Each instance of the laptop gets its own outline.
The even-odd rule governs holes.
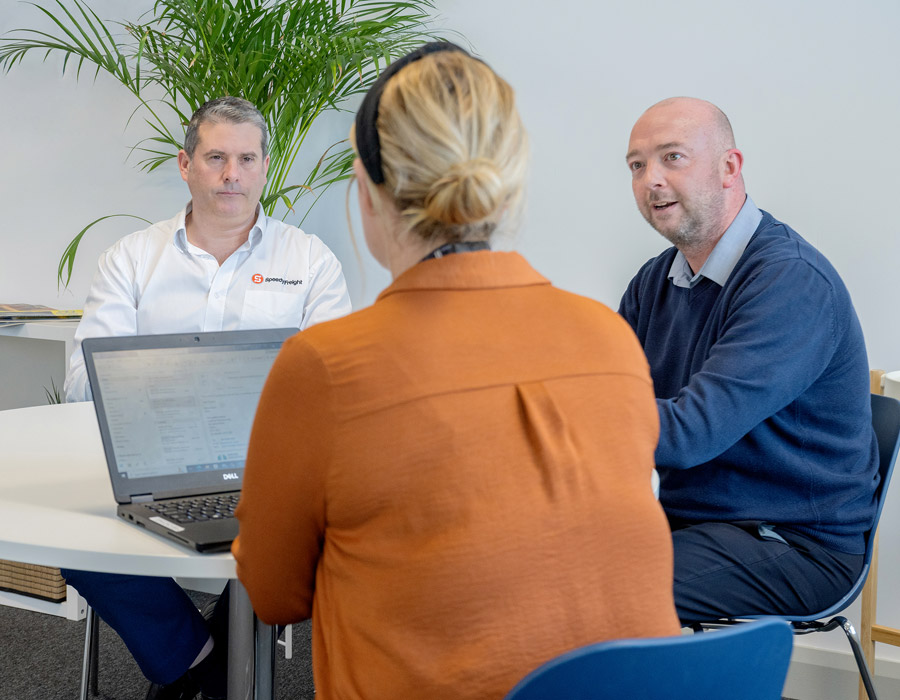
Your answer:
[[[263,384],[284,340],[297,332],[296,328],[286,328],[84,339],[82,346],[119,517],[199,552],[227,551],[239,530],[233,511],[240,493],[250,432]]]

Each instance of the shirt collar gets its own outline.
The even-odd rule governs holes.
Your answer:
[[[762,214],[748,195],[742,208],[718,242],[700,270],[694,274],[682,252],[678,251],[669,270],[668,277],[676,287],[691,288],[705,277],[721,286],[725,284],[763,218]]]
[[[260,242],[268,224],[268,218],[263,211],[260,203],[257,208],[257,217],[248,235],[248,241],[243,244],[238,250],[248,250],[252,251]],[[186,237],[186,217],[192,210],[192,201],[189,201],[177,217],[174,235],[174,243],[177,248],[183,252],[190,253],[191,246]]]
[[[379,294],[378,300],[395,293],[419,290],[461,290],[503,288],[542,285],[550,285],[549,281],[541,275],[518,253],[512,252],[479,251],[458,254],[423,261],[406,270],[387,288]]]

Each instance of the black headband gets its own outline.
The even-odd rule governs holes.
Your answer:
[[[457,51],[469,55],[464,49],[450,42],[441,41],[428,43],[391,63],[383,72],[368,91],[357,113],[355,121],[355,137],[358,154],[371,180],[376,184],[381,184],[385,181],[381,160],[379,135],[376,126],[381,96],[389,79],[406,66],[430,54],[445,51]]]

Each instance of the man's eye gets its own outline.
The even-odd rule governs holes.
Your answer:
[[[681,159],[683,157],[682,154],[678,153],[670,153],[665,156],[665,160],[673,161]]]
[[[637,171],[641,168],[643,164],[639,162],[633,162],[629,164],[629,168],[632,172],[636,172]]]

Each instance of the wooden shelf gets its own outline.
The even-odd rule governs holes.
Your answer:
[[[896,646],[900,646],[900,629],[893,628],[877,624],[872,624],[871,636],[873,641],[876,642],[885,643]]]

